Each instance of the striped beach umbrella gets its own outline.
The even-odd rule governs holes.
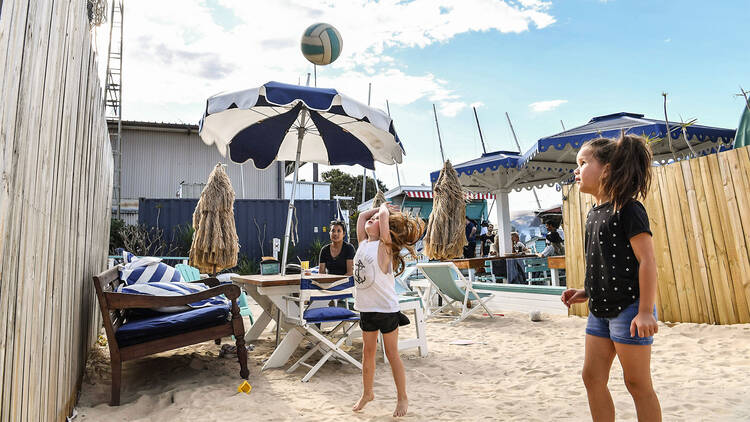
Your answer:
[[[401,163],[404,150],[396,132],[391,118],[383,111],[363,104],[333,89],[307,87],[273,82],[268,82],[261,87],[214,95],[208,99],[204,115],[199,124],[199,134],[207,145],[216,145],[220,153],[241,164],[251,159],[257,169],[265,169],[276,160],[295,161],[295,169],[284,240],[284,254],[282,258],[282,271],[285,271],[287,248],[300,162],[311,162],[329,165],[358,165],[373,170],[375,161],[387,164]]]

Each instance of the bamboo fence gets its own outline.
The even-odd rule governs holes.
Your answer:
[[[1,421],[64,421],[73,409],[84,371],[87,352],[97,337],[100,319],[91,276],[105,268],[108,245],[113,166],[95,54],[92,49],[85,2],[68,0],[54,1],[0,0],[0,417]]]
[[[721,324],[750,323],[750,160],[750,146],[654,168],[654,179],[647,199],[643,202],[648,214],[652,232],[658,272],[657,310],[661,321]],[[591,195],[581,194],[574,185],[564,201],[563,208],[564,229],[566,234],[566,270],[568,286],[582,289],[585,272],[584,251],[583,243],[586,215],[593,202]],[[569,314],[585,316],[588,312],[586,303],[572,306]]]

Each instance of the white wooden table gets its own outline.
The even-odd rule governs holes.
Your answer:
[[[261,307],[263,311],[245,335],[245,341],[250,342],[258,339],[260,335],[266,328],[271,321],[275,321],[287,332],[261,370],[272,368],[283,367],[304,338],[304,331],[295,325],[284,322],[287,309],[292,313],[299,315],[299,308],[295,303],[288,303],[283,297],[299,293],[301,274],[293,275],[259,275],[237,276],[232,277],[232,281],[244,289]],[[321,274],[305,275],[305,278],[322,282],[334,282],[348,276]],[[277,319],[280,314],[281,318]]]

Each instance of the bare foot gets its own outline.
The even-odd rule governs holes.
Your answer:
[[[356,412],[357,411],[362,410],[368,402],[372,401],[374,399],[374,395],[373,393],[367,394],[363,393],[361,397],[358,401],[353,407],[352,410]]]
[[[402,399],[398,399],[396,408],[393,414],[394,417],[406,416],[408,405],[408,401],[407,397]]]

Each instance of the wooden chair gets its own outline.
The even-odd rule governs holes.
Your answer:
[[[120,402],[121,370],[122,362],[198,343],[233,335],[235,337],[241,378],[247,379],[249,375],[244,337],[244,327],[237,301],[241,291],[237,285],[221,284],[214,278],[199,280],[212,288],[199,293],[182,296],[150,296],[115,292],[122,282],[119,278],[117,266],[93,277],[94,284],[109,345],[112,377],[110,406],[118,406]],[[207,322],[194,317],[205,316],[207,312],[217,313],[222,307],[214,306],[173,314],[167,314],[152,318],[173,318],[180,321],[181,325],[168,334],[150,333],[144,331],[144,336],[139,340],[131,339],[120,344],[117,334],[120,329],[128,324],[140,322],[147,319],[129,320],[125,310],[133,308],[153,308],[185,305],[201,300],[207,299],[223,294],[231,301],[231,320],[213,317]]]
[[[527,281],[529,285],[540,284],[547,285],[551,284],[550,280],[548,263],[547,262],[547,258],[525,258],[525,271],[527,274]],[[535,274],[541,274],[541,276],[534,277]]]

